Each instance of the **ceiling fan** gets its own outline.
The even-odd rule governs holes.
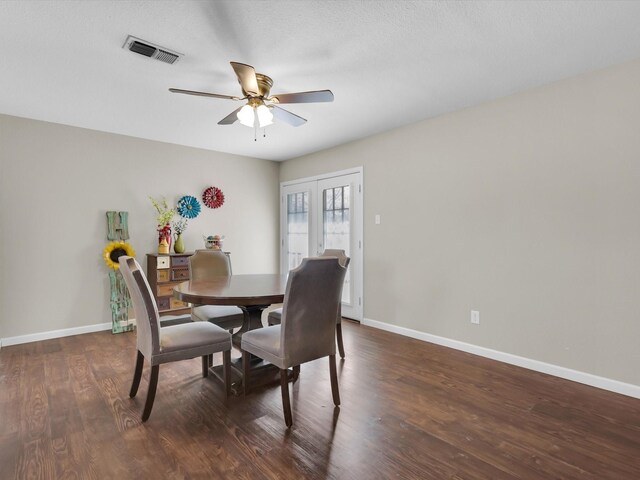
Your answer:
[[[243,97],[224,95],[212,93],[170,88],[169,92],[176,93],[241,101],[247,100],[246,104],[238,108],[217,123],[221,125],[229,125],[234,123],[238,120],[241,124],[251,127],[258,127],[262,128],[272,124],[274,117],[293,126],[303,125],[307,120],[276,105],[283,104],[331,102],[335,99],[331,90],[325,90],[280,94],[269,96],[273,81],[269,76],[256,72],[252,66],[236,62],[230,62],[236,74],[242,90]]]

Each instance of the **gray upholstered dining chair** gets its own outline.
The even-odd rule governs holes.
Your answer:
[[[146,400],[142,416],[143,423],[149,418],[154,402],[159,373],[160,364],[198,357],[202,357],[202,375],[207,377],[209,364],[208,357],[214,353],[223,352],[223,372],[226,396],[230,395],[230,363],[231,337],[230,333],[218,326],[205,322],[188,323],[165,327],[160,326],[157,306],[148,282],[137,261],[130,256],[121,256],[119,260],[120,269],[132,299],[136,318],[137,356],[134,374],[130,392],[130,399],[136,396],[140,382],[145,358],[150,362],[151,372]]]
[[[197,250],[189,259],[190,280],[206,280],[212,277],[229,276],[232,274],[230,259],[228,255],[221,251],[207,250]],[[207,321],[230,331],[238,327],[242,326],[244,319],[244,314],[242,310],[235,306],[201,305],[193,305],[191,311],[192,321]]]
[[[243,381],[245,393],[249,392],[250,382],[250,354],[257,356],[279,367],[284,415],[287,427],[293,425],[288,387],[288,369],[292,367],[296,370],[301,364],[327,356],[329,357],[331,384],[334,405],[340,405],[335,356],[335,336],[336,316],[339,308],[342,288],[346,272],[346,267],[341,266],[337,258],[333,257],[304,258],[299,267],[290,271],[285,292],[281,324],[252,330],[244,333],[241,344],[243,355]]]
[[[346,256],[345,251],[340,249],[325,249],[321,256],[337,257],[340,263],[343,267],[347,268],[350,262],[350,258]],[[336,320],[336,335],[339,353],[341,358],[345,358],[343,339],[341,324],[342,317],[341,308],[341,303]],[[281,324],[282,308],[278,308],[268,313],[268,324],[271,325]]]

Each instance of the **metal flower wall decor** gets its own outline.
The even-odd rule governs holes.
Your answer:
[[[179,200],[177,204],[177,211],[183,218],[190,219],[196,218],[200,214],[201,208],[200,202],[194,197],[189,195],[185,195]]]
[[[204,190],[203,195],[203,203],[209,208],[215,209],[221,207],[224,203],[225,197],[223,192],[218,187],[212,186]]]

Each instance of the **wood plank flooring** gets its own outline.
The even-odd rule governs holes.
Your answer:
[[[346,360],[337,362],[343,407],[333,410],[327,358],[303,365],[299,380],[292,388],[293,429],[284,428],[279,385],[253,392],[247,397],[224,399],[222,387],[212,378],[202,379],[200,358],[161,366],[155,406],[148,422],[142,425],[140,417],[150,370],[146,364],[138,397],[128,399],[135,358],[135,334],[97,333],[2,348],[0,352],[0,479],[196,479],[200,478],[267,479],[541,479],[640,480],[640,400],[635,399],[344,321]]]

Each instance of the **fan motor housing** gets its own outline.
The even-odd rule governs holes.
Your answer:
[[[273,80],[269,76],[256,72],[256,77],[259,93],[259,97],[265,98],[269,96],[270,90],[273,85]],[[242,87],[243,94],[248,97],[251,97],[250,93],[249,95]]]

